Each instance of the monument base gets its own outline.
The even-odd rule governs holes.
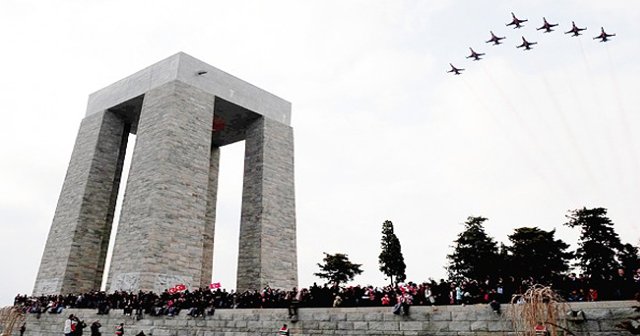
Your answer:
[[[102,325],[101,331],[103,335],[113,335],[117,324],[125,323],[125,335],[133,336],[144,330],[145,335],[162,336],[252,336],[257,335],[274,336],[284,323],[288,324],[291,335],[440,335],[446,336],[457,335],[475,336],[496,335],[515,335],[510,319],[509,308],[505,305],[502,315],[496,315],[486,304],[472,306],[439,306],[435,307],[417,306],[411,307],[409,316],[392,315],[390,307],[352,308],[300,308],[298,315],[298,321],[294,323],[288,319],[287,309],[218,309],[214,315],[203,318],[190,318],[185,310],[177,317],[154,317],[146,316],[137,322],[133,317],[123,315],[121,310],[113,310],[107,315],[96,315],[96,310],[80,309],[69,309],[58,315],[43,314],[39,320],[33,313],[27,315],[25,336],[59,336],[63,334],[64,320],[72,313],[89,324],[98,319]],[[636,301],[614,301],[591,303],[570,303],[570,309],[583,311],[586,320],[579,322],[569,322],[572,331],[579,335],[621,335],[626,333],[614,325],[637,314],[633,310]],[[87,326],[84,333],[89,335],[90,331]],[[14,335],[20,334],[14,330]]]

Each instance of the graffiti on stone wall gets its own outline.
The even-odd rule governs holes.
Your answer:
[[[158,274],[153,287],[155,292],[161,293],[166,290],[175,286],[178,284],[184,284],[187,288],[191,288],[192,283],[193,279],[189,276],[185,276],[165,274]]]
[[[121,273],[117,274],[110,288],[111,291],[118,290],[126,291],[130,292],[131,291],[135,291],[139,289],[140,276],[139,273]]]
[[[61,289],[62,282],[60,278],[50,278],[48,279],[42,279],[36,283],[36,287],[34,290],[34,295],[45,295],[58,294]]]

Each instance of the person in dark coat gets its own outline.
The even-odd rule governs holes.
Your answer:
[[[86,322],[85,324],[84,320],[80,320],[77,316],[75,317],[76,325],[74,331],[72,332],[72,336],[82,336],[83,334],[83,329],[87,327]]]
[[[99,321],[100,320],[97,320],[93,322],[90,327],[91,332],[91,336],[101,336],[101,332],[100,331],[101,325]]]

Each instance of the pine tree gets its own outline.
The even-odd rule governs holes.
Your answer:
[[[639,251],[637,247],[630,244],[624,244],[618,254],[618,260],[620,261],[621,267],[623,267],[627,275],[631,275],[635,274],[640,267]]]
[[[566,251],[570,246],[560,239],[555,240],[555,230],[547,231],[534,227],[524,227],[515,229],[514,233],[508,237],[512,245],[506,248],[510,253],[508,257],[508,262],[512,275],[516,277],[525,277],[532,276],[538,279],[544,278],[550,279],[553,274],[560,274],[567,271],[569,267],[569,261],[573,258],[573,254]]]
[[[592,278],[592,282],[599,283],[616,275],[617,269],[621,266],[616,259],[618,252],[623,248],[619,236],[614,230],[612,221],[606,215],[608,211],[604,208],[595,208],[591,209],[584,208],[570,211],[567,217],[570,221],[564,224],[570,228],[579,227],[581,231],[578,243],[579,247],[576,251],[576,256],[578,260],[577,265],[582,268],[583,272]]]
[[[382,227],[381,252],[379,256],[379,268],[390,280],[392,287],[394,284],[394,276],[395,278],[395,283],[401,282],[406,279],[405,271],[406,267],[399,240],[394,232],[393,223],[388,220],[383,223]]]
[[[319,277],[327,279],[330,282],[336,285],[353,280],[355,276],[363,272],[360,268],[362,264],[353,264],[348,258],[346,254],[337,253],[332,255],[324,252],[325,256],[323,259],[324,264],[317,264],[321,271],[313,274]]]
[[[487,219],[483,217],[469,217],[465,223],[465,229],[454,242],[453,253],[447,256],[449,263],[447,269],[450,279],[455,280],[466,278],[482,280],[489,277],[492,278],[497,277],[500,266],[498,249],[497,244],[494,239],[486,234],[483,224]]]

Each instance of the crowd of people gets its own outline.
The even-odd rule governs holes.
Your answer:
[[[290,315],[295,315],[297,307],[342,307],[395,306],[394,311],[408,313],[410,305],[465,305],[481,303],[492,304],[493,309],[501,303],[507,303],[517,299],[519,295],[535,284],[550,286],[567,301],[589,301],[633,299],[635,294],[640,292],[640,270],[632,276],[627,276],[621,268],[618,273],[618,277],[596,282],[582,275],[571,274],[559,276],[549,279],[517,279],[513,277],[481,280],[446,281],[443,279],[439,281],[430,280],[422,283],[409,282],[382,287],[364,286],[314,285],[308,288],[284,290],[267,287],[262,289],[242,292],[227,291],[219,288],[214,290],[201,288],[176,292],[165,291],[161,293],[147,292],[126,292],[118,291],[111,293],[100,291],[78,294],[31,297],[24,295],[16,296],[14,304],[23,308],[25,312],[38,314],[47,313],[60,313],[66,308],[84,308],[97,309],[98,314],[108,314],[111,309],[122,309],[126,315],[140,318],[145,315],[157,316],[164,315],[173,316],[184,312],[193,317],[213,315],[216,309],[233,308],[290,308]]]

